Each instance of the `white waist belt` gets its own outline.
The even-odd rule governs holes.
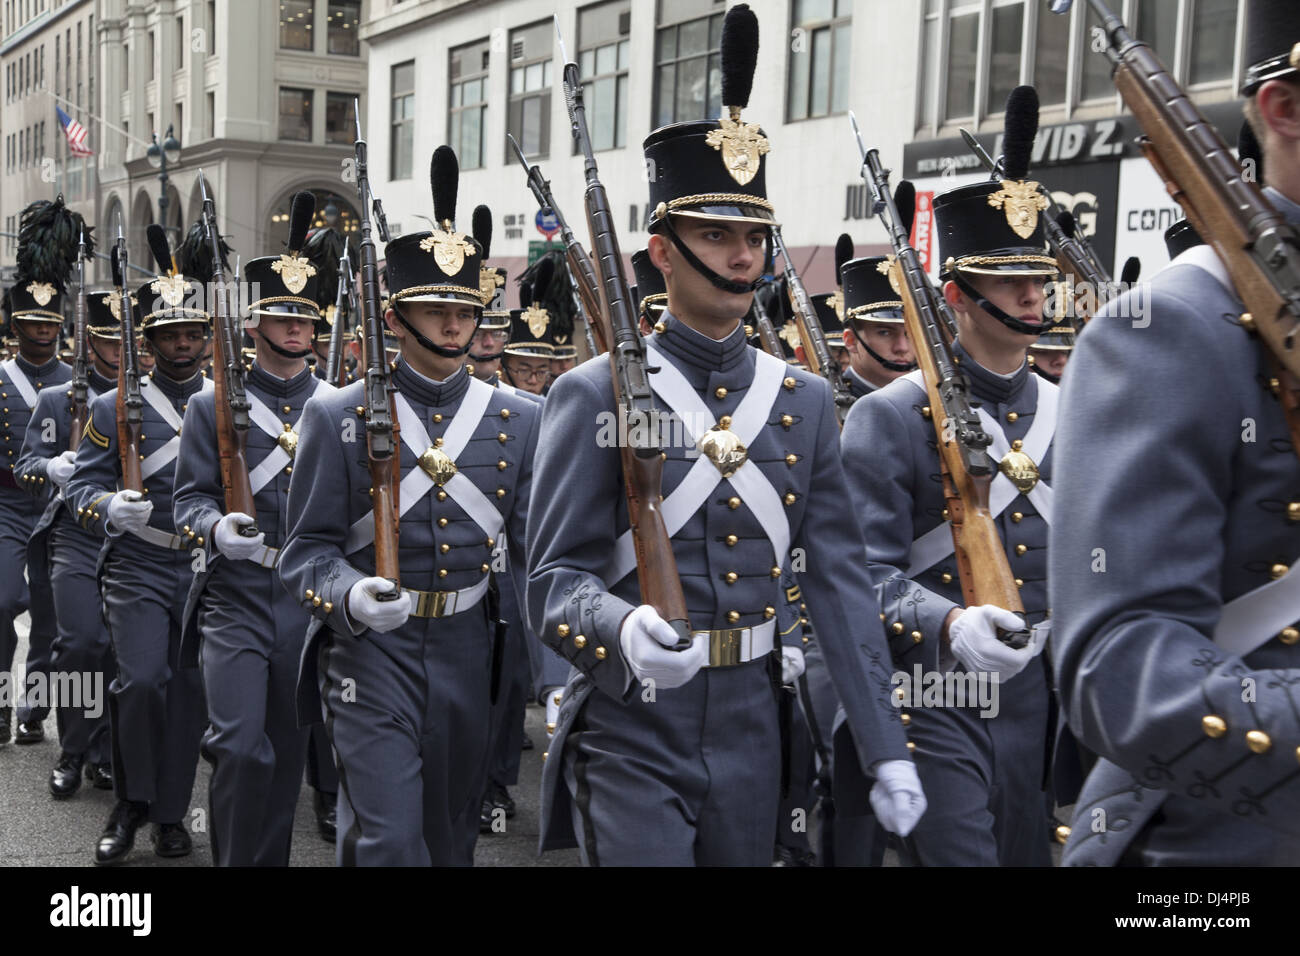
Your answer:
[[[707,666],[715,667],[736,665],[760,658],[772,652],[775,646],[776,620],[772,619],[753,627],[715,630],[693,631],[692,637],[704,636],[708,638],[709,656]]]
[[[410,601],[411,615],[418,617],[444,617],[467,610],[475,606],[485,595],[489,586],[490,576],[486,575],[479,583],[456,591],[422,591],[403,588],[403,593]]]
[[[255,552],[246,559],[247,560],[264,568],[273,568],[277,566],[280,555],[280,549],[263,545],[258,548]]]
[[[133,530],[129,533],[142,540],[153,545],[167,549],[176,550],[185,550],[187,546],[187,541],[182,535],[170,534],[151,527],[146,526],[138,531]]]

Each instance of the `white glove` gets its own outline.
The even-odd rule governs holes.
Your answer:
[[[67,450],[48,462],[46,468],[47,476],[51,483],[62,489],[74,471],[75,451]]]
[[[146,527],[153,508],[153,503],[144,499],[140,493],[130,490],[122,490],[115,493],[109,502],[106,515],[106,521],[117,534],[142,531]]]
[[[700,635],[694,639],[690,648],[682,651],[671,650],[677,640],[677,634],[649,605],[641,605],[626,617],[620,629],[619,641],[624,658],[637,680],[653,680],[658,688],[671,689],[679,687],[690,681],[707,660],[707,635]]]
[[[354,584],[347,595],[347,613],[355,621],[374,631],[381,633],[392,631],[401,626],[410,616],[410,600],[406,594],[400,594],[396,600],[380,601],[376,595],[392,591],[392,582],[382,577],[366,577]]]
[[[884,829],[906,838],[926,811],[927,802],[914,765],[910,760],[884,760],[875,767],[876,781],[869,794],[869,799],[876,817]]]
[[[564,686],[551,686],[544,689],[544,696],[546,715],[546,729],[548,740],[552,738],[558,721],[558,715],[563,694]]]
[[[787,685],[792,684],[805,672],[805,659],[801,648],[794,646],[782,646],[782,683]]]
[[[220,554],[233,560],[242,560],[250,557],[264,544],[264,532],[251,537],[243,537],[238,529],[255,524],[255,519],[248,515],[240,512],[233,512],[222,517],[213,528],[212,533],[213,545]]]
[[[949,635],[952,652],[965,666],[968,671],[990,673],[995,683],[1014,678],[1044,647],[1033,633],[1029,643],[1022,649],[1012,649],[997,638],[996,629],[1019,630],[1026,626],[1019,615],[993,605],[982,605],[964,609],[949,627]]]

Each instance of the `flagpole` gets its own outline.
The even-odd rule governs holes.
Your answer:
[[[63,103],[97,121],[100,125],[119,133],[127,139],[147,148],[152,144],[132,135],[126,130],[109,122],[101,116],[86,108],[47,89],[41,90],[59,102]]]

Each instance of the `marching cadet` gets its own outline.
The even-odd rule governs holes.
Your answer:
[[[95,863],[108,864],[122,860],[132,848],[136,829],[147,820],[154,824],[154,853],[165,858],[189,855],[193,844],[182,820],[189,805],[205,717],[200,675],[196,668],[177,666],[186,597],[192,578],[190,547],[202,547],[208,539],[185,535],[174,520],[172,496],[182,419],[190,399],[213,386],[199,369],[210,327],[205,285],[182,260],[179,271],[156,250],[158,275],[140,286],[136,294],[144,340],[155,357],[154,370],[139,380],[143,411],[141,438],[143,493],[120,488],[122,473],[117,424],[117,388],[98,395],[65,492],[82,528],[108,542],[100,560],[104,613],[117,663],[117,674],[109,689],[114,788],[118,799],[95,851]]]
[[[98,608],[101,599],[95,575],[101,541],[83,529],[62,494],[74,468],[75,453],[70,450],[72,422],[72,391],[46,389],[39,396],[31,421],[55,423],[52,433],[43,427],[28,430],[15,472],[30,491],[51,487],[58,491],[32,534],[31,562],[47,562],[58,626],[50,661],[50,672],[89,675],[94,687],[105,687],[114,670],[108,632]],[[59,701],[56,712],[61,753],[49,779],[49,790],[56,799],[68,798],[79,790],[83,770],[96,789],[113,789],[108,710],[101,704],[95,717],[90,702],[83,700],[78,707]],[[87,291],[88,401],[115,388],[120,349],[120,293],[116,290]]]
[[[1073,328],[1062,325],[1040,334],[1035,344],[1028,351],[1030,366],[1040,376],[1055,385],[1060,385],[1061,378],[1075,344],[1075,332]]]
[[[54,489],[38,481],[34,498],[16,480],[14,469],[42,388],[65,385],[71,378],[73,369],[58,360],[63,313],[64,285],[76,256],[81,217],[67,210],[61,195],[55,200],[33,202],[22,211],[17,258],[19,277],[7,294],[8,313],[17,351],[0,364],[0,444],[5,456],[0,467],[0,674],[10,675],[18,639],[13,622],[26,609],[31,616],[27,665],[28,690],[36,689],[29,683],[35,674],[47,672],[57,625],[48,575],[30,572],[25,580],[29,541]],[[43,721],[49,710],[47,700],[25,701],[18,709],[15,744],[34,744],[44,739]],[[0,746],[10,741],[12,710],[7,701],[0,705]]]
[[[792,544],[809,552],[802,581],[865,764],[872,769],[892,826],[907,833],[925,807],[898,721],[887,713],[887,654],[882,632],[861,624],[878,619],[864,567],[835,557],[862,551],[860,534],[838,512],[847,489],[835,444],[836,420],[826,383],[747,347],[742,323],[765,262],[773,211],[765,190],[767,140],[757,125],[738,122],[752,82],[758,23],[745,4],[729,10],[722,34],[723,102],[730,104],[730,119],[676,124],[651,133],[643,148],[658,174],[650,182],[650,257],[666,281],[668,307],[646,345],[657,399],[676,423],[718,422],[703,447],[732,454],[701,457],[689,440],[664,442],[664,512],[679,515],[668,527],[694,636],[687,650],[672,650],[677,634],[649,605],[640,605],[618,448],[593,427],[615,408],[608,356],[596,357],[558,380],[545,409],[537,462],[537,499],[548,503],[530,517],[528,613],[546,642],[578,668],[564,692],[557,729],[543,770],[542,849],[579,843],[585,863],[612,865],[770,864],[782,771],[777,685],[803,671],[798,647],[778,648],[775,636],[779,578]]]
[[[510,330],[509,339],[503,350],[502,373],[507,382],[517,389],[540,397],[549,384],[554,348],[550,340],[551,319],[548,312],[541,304],[535,290],[543,288],[542,281],[549,282],[553,272],[553,265],[549,259],[539,264],[534,283],[520,282],[520,300],[524,307],[510,311]]]
[[[572,333],[561,333],[553,323],[549,331],[548,340],[552,348],[552,356],[550,360],[550,376],[548,389],[559,376],[572,369],[576,365],[577,352]]]
[[[484,310],[468,354],[473,373],[479,379],[495,387],[503,387],[510,392],[518,391],[501,380],[501,364],[511,325],[509,310],[505,310],[505,287],[507,276],[505,268],[488,266],[485,261],[490,253],[492,234],[492,222],[490,208],[481,204],[475,208],[472,220],[473,236],[483,250],[483,261],[480,272],[480,290],[487,304]]]
[[[641,248],[630,257],[636,279],[635,294],[641,331],[643,335],[651,334],[668,301],[662,274],[651,261],[647,250]]]
[[[901,671],[982,673],[1000,689],[996,717],[972,699],[967,705],[901,709],[930,807],[912,835],[916,865],[1048,865],[1050,861],[1044,806],[1043,769],[1050,704],[1046,668],[1034,655],[1043,648],[1042,633],[1025,648],[1013,651],[998,640],[996,628],[1023,628],[1020,616],[991,605],[964,608],[945,504],[924,382],[917,370],[864,397],[851,408],[841,437],[851,501],[867,543],[868,566],[888,629],[894,662]],[[1008,169],[1008,180],[963,186],[936,197],[934,207],[939,237],[944,298],[955,313],[959,331],[952,347],[985,431],[993,438],[992,455],[1004,460],[991,507],[1031,626],[1047,615],[1046,558],[1056,387],[1029,372],[1025,356],[1044,327],[1045,285],[1058,269],[1047,251],[1036,205],[1009,200],[1025,190],[1024,171]],[[1015,455],[1032,459],[1012,486],[1008,465]],[[1027,207],[1030,219],[1013,221],[1014,214]]]
[[[250,418],[246,452],[256,514],[226,512],[213,391],[197,396],[186,409],[176,476],[175,513],[184,533],[205,540],[206,571],[195,576],[187,607],[185,650],[200,660],[209,722],[201,751],[212,767],[209,793],[213,858],[217,866],[288,866],[295,810],[308,746],[307,731],[297,728],[294,691],[303,636],[311,617],[281,585],[274,569],[287,531],[286,503],[298,437],[296,427],[308,398],[334,391],[307,367],[314,321],[320,318],[316,297],[317,270],[300,252],[314,208],[314,195],[302,191],[292,198],[287,253],[250,260],[244,267],[249,333],[257,354],[244,382]]]
[[[849,260],[842,269],[844,308],[843,342],[849,357],[849,366],[845,378],[854,397],[859,398],[881,388],[916,368],[914,349],[905,329],[901,300],[879,268],[888,261],[883,255]]]
[[[1233,280],[1210,245],[1192,245],[1144,285],[1142,300],[1132,292],[1102,309],[1080,335],[1061,397],[1057,497],[1070,502],[1051,529],[1050,564],[1054,655],[1062,702],[1071,730],[1100,756],[1077,802],[1063,862],[1074,865],[1293,865],[1300,856],[1300,791],[1295,773],[1300,726],[1295,677],[1300,661],[1300,610],[1291,569],[1300,553],[1300,465],[1291,427],[1279,397],[1287,387],[1262,339],[1253,334]],[[1252,0],[1246,6],[1246,113],[1264,149],[1269,181],[1263,195],[1293,228],[1300,225],[1300,77],[1294,50],[1300,39],[1300,7],[1284,0]]]
[[[483,310],[478,243],[453,227],[457,178],[455,154],[445,145],[435,153],[433,168],[435,231],[401,236],[385,247],[391,297],[384,318],[401,346],[391,382],[401,445],[400,534],[401,599],[383,600],[393,583],[374,574],[374,516],[370,502],[362,383],[319,397],[306,408],[289,496],[289,533],[279,567],[282,581],[314,614],[299,683],[299,719],[310,720],[318,689],[340,772],[338,860],[341,865],[471,864],[487,762],[494,678],[500,662],[491,572],[498,537],[507,530],[513,567],[520,567],[539,411],[535,403],[481,383],[466,370],[465,358]]]

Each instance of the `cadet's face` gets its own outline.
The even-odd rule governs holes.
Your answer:
[[[250,336],[255,340],[261,338],[287,351],[299,352],[308,348],[311,342],[313,328],[309,317],[295,314],[281,313],[256,315],[257,324],[249,329]]]
[[[551,359],[549,363],[550,372],[552,377],[556,377],[574,368],[575,360],[570,358],[563,359]]]
[[[873,385],[882,386],[907,372],[885,369],[863,346],[863,342],[886,360],[901,363],[915,363],[915,352],[903,324],[899,323],[859,320],[853,320],[853,330],[846,330],[844,338],[851,357],[852,366],[856,372]]]
[[[1063,372],[1069,359],[1070,351],[1062,349],[1030,349],[1029,354],[1034,358],[1034,364],[1048,374],[1058,378]]]
[[[830,351],[838,364],[841,374],[846,373],[850,365],[849,356],[846,348],[832,347]]]
[[[463,348],[468,344],[475,330],[475,309],[467,303],[421,302],[400,303],[402,314],[410,325],[435,344],[450,349]],[[388,319],[388,325],[399,341],[404,352],[409,348],[421,348],[393,314]]]
[[[62,326],[55,322],[33,321],[25,319],[14,319],[13,324],[20,333],[20,348],[33,356],[44,359],[53,356],[58,347],[58,339]]]
[[[982,275],[969,275],[969,283],[993,305],[1009,315],[1024,322],[1040,326],[1044,324],[1044,313],[1050,276],[1026,275],[1021,272],[994,276]],[[958,308],[972,318],[980,333],[1006,345],[1023,347],[1036,341],[1037,335],[1015,332],[1005,326],[963,294]]]
[[[90,341],[92,348],[92,358],[95,362],[97,370],[102,374],[110,376],[116,372],[116,367],[120,361],[121,349],[121,338],[110,338],[95,336]]]
[[[173,372],[191,374],[197,362],[204,354],[207,344],[206,328],[202,323],[186,323],[167,324],[155,330],[151,337],[153,352],[164,373]]]
[[[533,394],[541,394],[549,378],[551,363],[549,359],[507,355],[504,360],[506,371],[512,383],[517,387]]]
[[[751,283],[761,275],[764,264],[768,228],[754,223],[720,220],[709,220],[678,216],[673,220],[673,226],[691,251],[711,270],[726,279],[741,283]],[[696,317],[710,323],[730,323],[743,318],[751,307],[753,293],[735,294],[718,289],[686,261],[679,251],[665,236],[651,236],[651,259],[664,275],[671,310],[675,316]]]
[[[500,353],[508,338],[508,332],[504,330],[481,330],[474,335],[471,352],[482,355],[494,355]]]

